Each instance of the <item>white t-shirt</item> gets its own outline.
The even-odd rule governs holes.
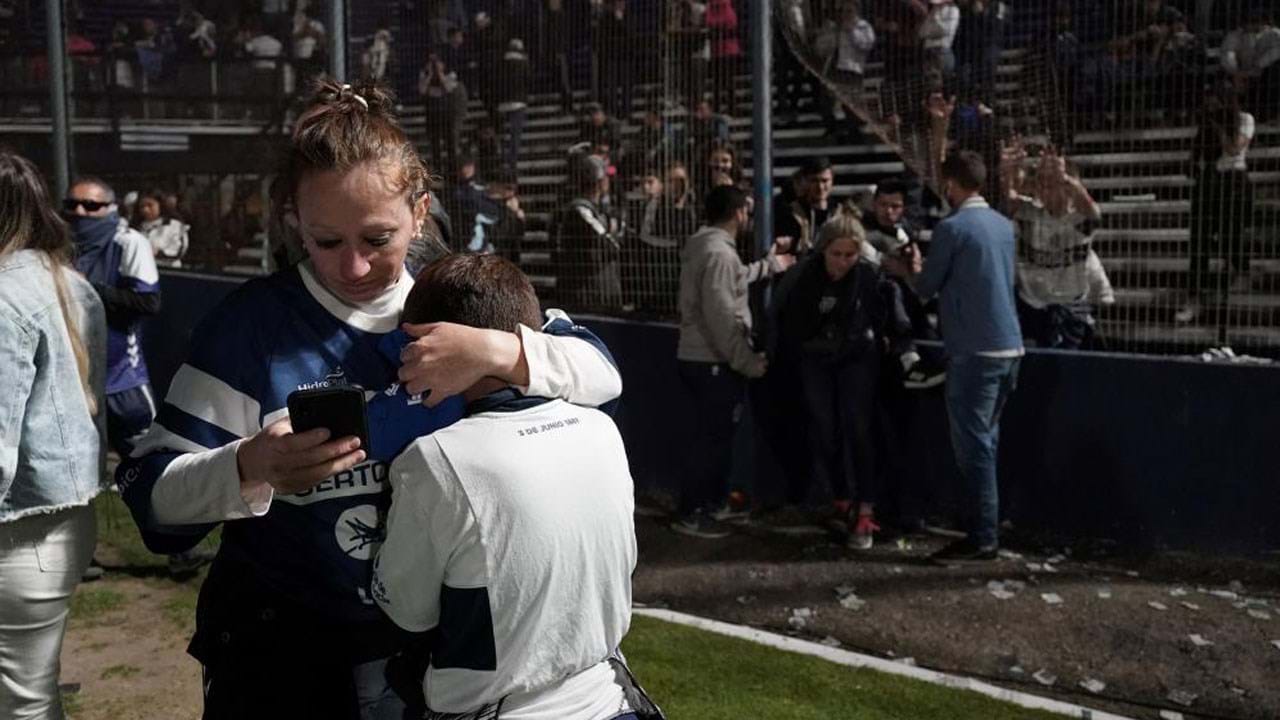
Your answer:
[[[1239,153],[1229,154],[1224,152],[1217,162],[1216,169],[1220,172],[1227,172],[1235,170],[1242,171],[1247,171],[1247,162],[1246,158],[1249,142],[1245,142],[1243,149]],[[1250,141],[1254,138],[1256,130],[1255,118],[1250,113],[1241,112],[1238,134]]]
[[[325,33],[325,26],[317,20],[302,15],[295,18],[293,32],[293,56],[297,59],[306,60],[313,57],[320,39]],[[304,35],[304,31],[310,31]]]
[[[401,627],[418,633],[438,626],[440,638],[423,682],[428,705],[434,712],[476,712],[504,698],[501,717],[508,720],[607,720],[628,709],[608,659],[630,627],[631,577],[636,561],[633,485],[622,440],[612,420],[601,412],[560,401],[521,398],[513,393],[507,405],[479,412],[413,443],[393,463],[390,472],[393,494],[385,541],[375,563],[373,595],[386,614]]]
[[[253,63],[254,68],[264,70],[272,70],[276,68],[274,60],[281,56],[283,49],[283,44],[277,39],[269,35],[263,34],[254,37],[245,43],[245,50],[248,55],[259,60]]]
[[[1114,293],[1099,258],[1091,247],[1091,238],[1085,231],[1086,216],[1072,210],[1061,217],[1053,216],[1035,199],[1024,196],[1014,216],[1018,244],[1017,269],[1018,293],[1024,302],[1038,310],[1052,304],[1069,304],[1086,301],[1108,304],[1114,301]]]

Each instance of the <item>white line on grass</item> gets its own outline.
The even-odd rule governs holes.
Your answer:
[[[1127,717],[1108,713],[1065,702],[1008,689],[969,678],[947,674],[836,648],[829,647],[813,642],[669,610],[646,608],[634,608],[632,613],[745,640],[782,650],[815,657],[844,666],[871,669],[881,672],[910,678],[954,689],[972,691],[999,700],[1027,708],[1047,711],[1085,720],[1132,720]]]

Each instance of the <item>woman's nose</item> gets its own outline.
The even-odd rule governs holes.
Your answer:
[[[358,250],[345,247],[342,251],[339,269],[343,279],[349,281],[357,281],[363,278],[369,271],[370,265],[366,257]]]

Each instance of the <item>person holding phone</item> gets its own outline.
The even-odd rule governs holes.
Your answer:
[[[149,548],[166,551],[188,547],[222,523],[222,544],[201,592],[190,653],[204,665],[205,718],[399,718],[404,708],[383,675],[386,662],[406,638],[378,609],[369,593],[372,557],[381,542],[389,463],[409,441],[458,420],[462,407],[454,397],[484,377],[495,377],[534,396],[562,397],[581,405],[602,405],[620,394],[620,376],[602,345],[584,330],[565,322],[567,337],[554,337],[522,328],[517,334],[441,323],[398,326],[403,303],[414,283],[405,268],[406,252],[429,214],[428,173],[393,115],[393,98],[377,84],[345,85],[321,78],[283,154],[273,212],[300,237],[308,257],[301,264],[246,283],[222,302],[196,329],[188,361],[177,372],[151,431],[117,472],[117,481]],[[300,388],[359,386],[368,398],[370,447],[354,437],[333,437],[325,427],[292,433],[286,398]]]

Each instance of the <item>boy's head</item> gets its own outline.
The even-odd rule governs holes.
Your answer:
[[[451,322],[477,328],[516,332],[521,324],[534,328],[540,327],[540,310],[538,298],[529,280],[519,268],[509,261],[495,255],[469,254],[453,254],[436,260],[421,271],[406,301],[402,321],[409,323]]]

